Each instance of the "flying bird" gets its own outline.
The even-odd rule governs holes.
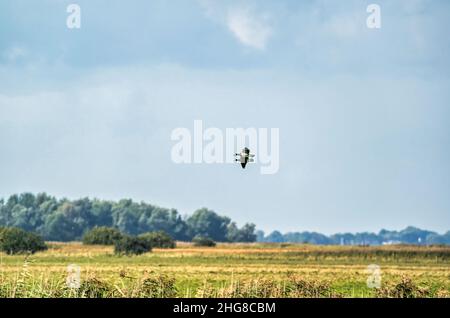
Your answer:
[[[254,159],[255,155],[250,153],[250,149],[246,147],[240,152],[242,153],[235,153],[235,157],[239,157],[234,159],[236,162],[240,162],[243,169],[245,169],[248,162],[254,162]]]

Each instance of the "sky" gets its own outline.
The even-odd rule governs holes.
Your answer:
[[[205,206],[242,224],[252,222],[265,231],[317,231],[328,234],[340,232],[377,231],[383,228],[399,230],[411,225],[443,233],[450,229],[450,2],[445,0],[388,0],[356,1],[308,0],[224,1],[202,0],[145,1],[81,0],[0,1],[0,197],[23,192],[45,192],[58,197],[78,198],[87,196],[111,200],[130,198],[178,210],[183,216]],[[180,126],[193,130],[194,120],[202,120],[205,128],[279,128],[280,165],[277,174],[261,175],[258,162],[243,170],[235,164],[176,164],[171,159],[171,132]],[[81,9],[81,29],[68,29],[67,5],[77,3]],[[381,29],[368,29],[367,5],[377,3],[381,9]]]

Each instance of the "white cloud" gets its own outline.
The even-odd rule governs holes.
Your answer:
[[[254,49],[263,50],[266,48],[269,40],[273,33],[273,30],[268,21],[268,15],[255,9],[258,4],[253,2],[251,6],[249,4],[243,5],[242,2],[237,2],[231,1],[226,3],[212,0],[197,0],[203,9],[206,16],[210,19],[226,27],[235,37],[243,45]]]
[[[3,55],[5,59],[11,62],[13,62],[26,56],[27,55],[27,51],[22,47],[16,46],[12,46],[14,47],[11,47],[4,52]]]
[[[227,17],[227,25],[229,29],[240,42],[245,45],[253,48],[262,50],[265,49],[268,41],[273,32],[271,27],[267,23],[264,18],[251,13],[249,9],[239,8],[237,9],[230,9]]]

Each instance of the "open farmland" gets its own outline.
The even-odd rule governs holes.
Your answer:
[[[178,243],[176,249],[154,249],[151,253],[131,257],[114,255],[112,246],[86,246],[79,243],[50,243],[47,251],[29,255],[8,256],[0,253],[0,297],[7,297],[450,297],[450,247],[387,246],[373,247],[322,246],[283,244],[219,244],[213,248],[194,247],[187,243]],[[379,265],[381,272],[381,288],[371,288],[367,287],[367,279],[372,273],[367,269],[370,264]],[[80,268],[80,287],[69,288],[66,282],[68,274],[67,267],[73,263]]]

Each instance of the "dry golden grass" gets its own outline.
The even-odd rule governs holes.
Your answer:
[[[428,247],[406,246],[362,247],[297,245],[291,244],[219,244],[213,248],[194,247],[189,243],[178,242],[176,249],[154,249],[152,253],[131,257],[115,256],[111,246],[85,246],[80,243],[49,243],[49,250],[29,256],[22,255],[10,256],[0,253],[0,296],[15,297],[219,297],[251,297],[255,296],[286,297],[363,297],[385,296],[390,297],[403,295],[403,288],[409,288],[422,297],[447,297],[450,293],[450,248],[440,246]],[[77,264],[81,269],[82,292],[66,289],[65,282],[68,264]],[[380,264],[382,275],[383,293],[366,287],[368,264]]]

